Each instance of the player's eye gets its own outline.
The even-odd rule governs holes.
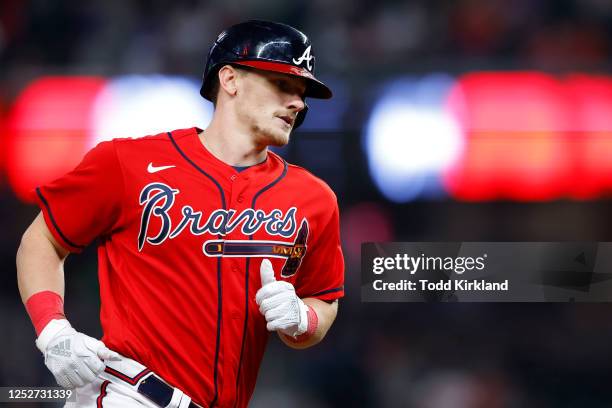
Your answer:
[[[301,87],[294,86],[290,81],[280,78],[282,79],[277,79],[273,81],[274,84],[281,92],[294,94],[295,93],[299,93],[303,100],[303,95],[305,91],[302,90]]]
[[[286,81],[282,79],[278,79],[274,81],[275,84],[278,89],[284,92],[287,92],[289,89],[289,87]]]

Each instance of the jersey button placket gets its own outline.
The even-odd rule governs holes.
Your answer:
[[[232,202],[237,205],[237,207],[241,208],[245,205],[246,199],[244,193],[247,189],[249,185],[248,178],[249,180],[249,176],[243,175],[237,175],[235,174],[230,177],[232,180],[232,191],[233,189],[232,198]]]
[[[233,174],[229,177],[231,182],[232,183],[231,188],[232,191],[230,195],[230,207],[234,207],[236,206],[236,202],[238,202],[237,196],[239,192],[240,185],[241,179],[238,174]]]

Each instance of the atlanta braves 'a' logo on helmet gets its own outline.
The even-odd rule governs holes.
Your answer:
[[[306,64],[309,71],[312,71],[312,67],[311,60],[315,57],[311,55],[311,45],[309,45],[305,50],[303,54],[297,59],[293,58],[292,61],[297,65],[301,65],[306,60]]]

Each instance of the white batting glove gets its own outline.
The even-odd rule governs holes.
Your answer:
[[[66,388],[73,388],[80,387],[93,381],[106,368],[102,360],[120,360],[120,355],[109,349],[100,341],[76,331],[66,319],[54,319],[47,324],[36,341],[36,345],[43,354],[45,359],[45,364],[54,376],[59,385]]]
[[[271,262],[267,259],[263,259],[260,269],[262,286],[256,294],[256,302],[259,306],[259,311],[265,316],[268,331],[279,331],[290,336],[295,337],[306,332],[308,327],[308,317],[307,313],[308,309],[304,302],[297,295],[293,285],[285,281],[276,281],[273,268]]]

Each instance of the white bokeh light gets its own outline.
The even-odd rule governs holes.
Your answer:
[[[92,119],[92,125],[91,146],[95,145],[101,141],[119,137],[138,137],[176,129],[197,126],[204,129],[211,120],[213,109],[212,104],[202,98],[199,94],[200,83],[194,80],[180,77],[169,77],[160,75],[140,76],[133,75],[111,79],[95,100]]]
[[[371,175],[376,185],[386,198],[395,202],[407,202],[425,194],[432,195],[441,194],[439,179],[442,172],[455,161],[462,149],[463,141],[460,126],[446,110],[444,105],[445,97],[453,81],[449,77],[437,75],[418,80],[400,80],[389,84],[372,111],[365,133],[365,146]]]

